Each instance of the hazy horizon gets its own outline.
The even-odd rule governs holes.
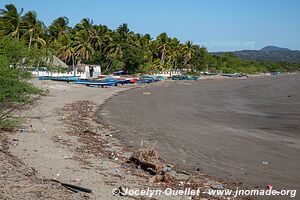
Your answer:
[[[29,11],[36,11],[40,20],[42,20],[48,27],[55,18],[62,16],[68,17],[70,21],[70,26],[73,26],[83,18],[89,18],[93,20],[95,24],[101,24],[106,25],[112,29],[116,29],[121,23],[127,23],[131,31],[137,32],[143,34],[149,33],[154,38],[160,33],[165,32],[171,37],[175,37],[184,42],[190,40],[194,43],[207,47],[209,52],[224,51],[249,50],[258,50],[266,46],[275,46],[287,48],[294,50],[300,50],[300,40],[297,38],[300,33],[300,27],[295,25],[295,22],[300,20],[300,15],[298,11],[300,7],[300,2],[296,0],[279,1],[262,0],[242,1],[232,0],[221,2],[215,0],[211,1],[204,0],[200,1],[194,0],[183,1],[177,0],[172,0],[161,1],[157,0],[147,1],[140,1],[136,0],[100,2],[95,0],[85,1],[75,1],[66,0],[64,1],[52,0],[51,3],[47,2],[32,0],[21,1],[15,0],[2,0],[0,3],[0,8],[4,8],[5,4],[14,4],[19,10],[23,8],[25,13]]]

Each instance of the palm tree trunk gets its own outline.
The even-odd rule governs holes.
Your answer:
[[[38,61],[37,68],[37,75],[39,78],[39,67],[40,61]]]
[[[164,65],[165,51],[165,45],[162,52],[161,61],[160,65],[161,64],[162,67]]]
[[[74,76],[76,76],[76,73],[74,61],[74,54],[72,52],[72,65]]]
[[[111,59],[106,67],[105,72],[107,72],[107,71],[110,66],[112,62]]]
[[[28,48],[30,49],[31,48],[32,38],[32,32],[30,35],[30,39]]]

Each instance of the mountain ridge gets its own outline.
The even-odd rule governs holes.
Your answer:
[[[267,46],[259,50],[262,51],[293,51],[287,48],[280,47],[274,46]]]
[[[300,63],[300,51],[298,50],[291,50],[287,48],[280,47],[274,46],[267,46],[259,50],[245,50],[235,51],[231,52],[233,53],[238,57],[243,60],[266,61],[279,62],[283,62]],[[212,55],[216,55],[220,56],[226,52],[211,52]]]

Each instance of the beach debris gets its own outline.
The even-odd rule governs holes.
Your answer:
[[[169,166],[164,166],[163,168],[163,172],[171,172],[172,170],[173,169]]]
[[[222,184],[218,185],[217,185],[215,189],[224,189],[224,185]]]
[[[164,171],[163,170],[164,166],[161,162],[159,158],[159,156],[156,150],[152,148],[141,148],[131,156],[128,161],[129,163],[133,163],[137,166],[138,166],[142,169],[149,172],[154,175],[157,174],[159,174]]]
[[[107,163],[105,161],[101,161],[101,164],[104,165]]]
[[[63,183],[55,179],[52,179],[50,180],[56,182],[60,184],[66,188],[76,193],[81,192],[92,193],[92,190],[90,189],[79,186],[66,183]]]
[[[266,161],[263,161],[262,164],[266,165],[270,164]]]
[[[152,93],[148,92],[143,92],[144,95],[150,95]]]
[[[81,182],[83,180],[79,178],[74,178],[76,179],[70,179],[71,182]]]
[[[177,173],[179,173],[189,176],[191,176],[191,174],[183,170],[178,170]]]
[[[150,178],[149,177],[149,182],[153,183],[162,182],[168,183],[172,182],[175,178],[168,173],[163,173],[165,174],[159,174],[154,176]]]
[[[120,170],[116,168],[115,171],[115,173],[119,175],[120,174]]]
[[[124,165],[124,168],[128,168],[129,166],[128,162],[127,164],[126,162]]]
[[[27,129],[25,128],[18,128],[20,129],[16,129],[16,131],[22,133],[26,133],[27,131]]]
[[[71,159],[73,157],[69,155],[67,156],[62,157],[65,159]]]
[[[120,186],[117,188],[113,189],[113,195],[115,196],[120,195],[121,196],[125,196],[125,191],[124,187]]]
[[[268,184],[266,188],[270,190],[272,190],[273,186],[270,184]]]

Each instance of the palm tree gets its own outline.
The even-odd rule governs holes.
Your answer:
[[[128,43],[128,40],[127,40],[129,36],[130,31],[128,27],[128,24],[125,23],[121,25],[117,28],[116,32],[119,36],[120,37],[122,42],[126,42],[127,41]]]
[[[89,60],[94,53],[94,50],[91,43],[91,38],[88,32],[84,31],[78,31],[75,36],[74,39],[74,45],[75,55],[80,59]]]
[[[29,36],[28,47],[30,50],[32,43],[33,43],[36,48],[40,47],[42,48],[46,47],[46,42],[43,37],[45,33],[45,26],[42,22],[38,20],[37,15],[35,12],[29,11],[31,12],[26,13],[22,18],[22,26],[24,30],[26,30],[27,31],[23,34],[22,38],[27,39]]]
[[[54,45],[56,43],[58,39],[69,31],[70,27],[68,27],[69,21],[70,20],[66,17],[60,17],[56,19],[55,19],[49,27],[50,42],[51,41]]]
[[[177,63],[180,55],[180,51],[181,45],[180,47],[180,42],[177,38],[173,38],[170,43],[169,56],[169,60],[171,64],[172,68],[176,69],[177,67]]]
[[[85,30],[83,31],[90,32],[92,30],[93,24],[93,20],[92,20],[88,18],[85,18],[81,20],[80,23],[79,23],[75,26],[75,30],[79,30],[80,31]]]
[[[73,41],[70,34],[63,34],[59,39],[57,43],[58,47],[57,52],[59,58],[66,62],[69,62],[71,58],[72,60],[72,64],[74,75],[74,76],[76,75],[75,64],[75,49],[73,46]]]
[[[191,41],[189,41],[185,43],[182,48],[182,52],[184,61],[184,65],[186,68],[189,61],[190,61],[194,53],[193,44]]]
[[[107,38],[106,36],[108,35],[109,31],[107,27],[105,26],[101,26],[102,25],[98,26],[93,26],[90,32],[91,34],[91,43],[95,51],[103,51],[105,46],[105,43]]]
[[[9,4],[4,7],[7,9],[0,9],[0,34],[5,35],[9,35],[15,38],[19,39],[22,31],[20,25],[21,27],[21,16],[23,12],[23,8],[19,13],[16,8],[13,4]]]
[[[139,39],[140,41],[140,49],[141,47],[144,53],[144,58],[145,62],[152,62],[153,60],[153,52],[151,48],[152,40],[151,41],[151,36],[148,34],[146,34]]]
[[[115,33],[111,33],[109,37],[106,38],[109,39],[109,42],[104,51],[105,51],[106,58],[107,58],[109,62],[107,66],[106,67],[106,71],[107,71],[109,67],[110,67],[114,60],[117,60],[122,58],[123,56],[123,49],[121,44],[120,39]]]
[[[156,40],[157,44],[157,46],[156,46],[161,56],[160,57],[161,61],[160,64],[162,67],[165,63],[165,60],[167,55],[169,38],[166,33],[161,33],[157,38]]]

